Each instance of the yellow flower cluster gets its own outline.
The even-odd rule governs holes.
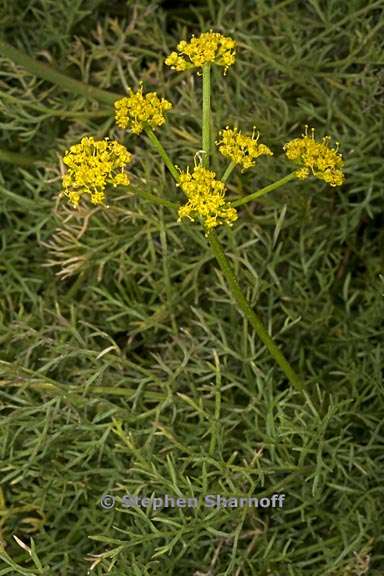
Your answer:
[[[266,145],[258,143],[259,133],[255,140],[253,132],[252,137],[244,135],[236,128],[231,129],[227,126],[225,130],[220,131],[221,140],[215,143],[218,145],[220,153],[234,162],[241,165],[243,169],[243,171],[255,165],[255,159],[262,155],[272,156],[274,154]]]
[[[306,124],[305,129],[305,134],[300,138],[295,139],[284,145],[287,158],[294,161],[302,167],[296,171],[296,176],[301,179],[305,179],[312,174],[318,178],[323,180],[332,186],[342,185],[344,180],[342,155],[338,153],[338,142],[336,149],[330,148],[329,145],[330,137],[324,137],[321,142],[316,142],[314,138],[314,130],[312,127],[310,137],[308,134],[308,127]]]
[[[202,219],[206,232],[219,225],[225,223],[231,224],[238,218],[236,210],[227,203],[224,198],[224,183],[215,179],[216,173],[207,169],[200,166],[194,168],[193,173],[185,172],[181,172],[178,184],[187,196],[188,200],[187,204],[179,208],[179,221],[183,218],[187,217],[194,222],[193,216],[197,216]]]
[[[172,108],[172,104],[164,98],[160,99],[154,91],[143,95],[143,88],[141,85],[139,89],[135,94],[130,88],[130,96],[118,100],[114,103],[115,111],[115,117],[117,126],[121,128],[129,128],[134,134],[140,134],[146,126],[154,128],[165,124],[165,118],[164,113]]]
[[[235,49],[236,43],[232,38],[223,36],[219,33],[215,33],[211,31],[203,33],[197,38],[193,36],[190,42],[182,41],[176,46],[179,53],[173,51],[164,62],[173,69],[180,71],[196,67],[201,67],[206,63],[215,63],[224,67],[224,75],[227,70],[235,61]],[[181,55],[186,55],[186,59]]]
[[[114,186],[129,184],[129,178],[124,171],[125,165],[131,161],[132,156],[125,147],[116,141],[103,140],[95,141],[93,137],[84,137],[79,144],[71,146],[64,156],[63,161],[69,168],[63,178],[64,193],[76,208],[79,203],[81,194],[88,193],[93,204],[103,204],[105,199],[105,189],[108,182]]]

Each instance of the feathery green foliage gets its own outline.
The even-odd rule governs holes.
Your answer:
[[[227,77],[214,70],[212,103],[215,115],[212,140],[227,123],[244,129],[255,124],[277,157],[285,140],[299,135],[305,122],[340,141],[346,164],[347,183],[338,190],[316,181],[291,183],[242,207],[237,229],[220,231],[249,302],[261,315],[284,353],[306,376],[309,402],[290,388],[245,320],[240,319],[222,274],[202,237],[187,224],[177,224],[172,213],[141,198],[138,193],[157,194],[176,202],[179,192],[144,140],[130,137],[124,142],[135,158],[132,170],[137,176],[130,194],[113,191],[108,210],[93,207],[76,212],[57,196],[62,183],[58,160],[69,146],[88,133],[100,138],[116,134],[111,106],[58,88],[45,79],[35,77],[0,53],[0,227],[1,241],[0,280],[0,475],[0,574],[72,575],[85,574],[103,575],[286,576],[381,576],[384,564],[382,500],[384,251],[383,238],[383,0],[254,2],[249,0],[193,2],[181,9],[178,3],[32,0],[3,0],[0,23],[2,37],[11,45],[81,81],[121,95],[140,81],[176,104],[160,135],[176,165],[185,168],[200,143],[200,80],[188,74],[172,74],[162,63],[178,39],[212,28],[238,40],[238,59]],[[102,510],[98,502],[104,492],[120,497],[129,492],[146,495],[287,495],[283,509],[128,509]],[[233,198],[239,198],[285,175],[282,162],[267,158],[256,171],[232,175],[228,186]],[[212,157],[213,168],[226,168],[219,156]],[[40,158],[33,166],[25,165],[29,158]]]

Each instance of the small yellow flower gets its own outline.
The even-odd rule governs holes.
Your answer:
[[[139,89],[135,94],[131,89],[129,91],[130,95],[118,100],[114,103],[115,111],[115,117],[117,126],[121,128],[129,128],[134,134],[140,134],[146,126],[154,128],[163,125],[165,121],[164,113],[172,108],[172,104],[168,101],[164,99],[160,99],[155,92],[150,92],[144,95],[142,84]]]
[[[259,133],[255,140],[253,131],[252,137],[244,135],[236,128],[231,129],[227,126],[225,130],[220,131],[221,140],[215,143],[218,145],[220,153],[234,162],[242,166],[243,171],[255,165],[255,159],[262,155],[272,156],[274,154],[266,145],[258,143]]]
[[[71,146],[64,156],[63,161],[69,169],[63,177],[64,193],[76,208],[79,203],[81,194],[86,193],[90,195],[92,204],[104,204],[105,198],[105,189],[108,183],[114,186],[130,184],[128,176],[124,171],[125,165],[132,160],[132,156],[125,147],[116,141],[111,141],[107,138],[101,141],[95,141],[93,137],[84,137],[79,144]]]
[[[311,174],[335,187],[343,184],[344,180],[342,155],[338,153],[338,142],[336,149],[329,148],[330,136],[323,137],[321,142],[316,142],[314,138],[314,130],[312,127],[310,137],[308,134],[308,127],[306,124],[304,133],[301,138],[297,138],[284,145],[287,158],[302,166],[295,173],[299,179],[306,179]]]
[[[193,36],[190,42],[182,41],[176,46],[179,53],[173,51],[164,62],[173,69],[180,71],[197,67],[201,67],[206,63],[214,63],[224,67],[224,74],[226,74],[228,67],[232,65],[235,61],[235,49],[236,43],[232,38],[223,36],[219,33],[215,33],[211,31],[203,33],[197,38]]]
[[[227,203],[224,198],[225,186],[223,182],[215,179],[216,173],[198,165],[190,175],[189,170],[180,173],[179,183],[178,184],[188,198],[188,203],[179,208],[179,216],[178,223],[183,218],[189,218],[192,222],[196,216],[202,219],[206,232],[219,225],[225,223],[232,224],[238,217],[236,210]]]

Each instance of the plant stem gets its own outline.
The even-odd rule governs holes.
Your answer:
[[[209,167],[210,151],[210,107],[211,85],[210,77],[211,73],[210,64],[206,62],[203,66],[203,89],[202,132],[202,148],[204,152],[203,159],[203,166],[207,168]]]
[[[146,129],[147,136],[155,148],[156,148],[164,162],[167,167],[177,183],[179,180],[179,174],[176,168],[165,150],[155,134],[152,129],[148,126]]]
[[[44,63],[38,61],[28,55],[9,45],[0,39],[0,53],[4,56],[10,59],[15,63],[25,68],[30,73],[53,83],[70,92],[79,94],[91,99],[94,99],[112,105],[115,100],[124,97],[122,95],[105,91],[101,89],[86,84],[57,71],[50,66]]]
[[[214,231],[210,230],[207,237],[209,240],[215,256],[222,270],[231,291],[233,297],[244,315],[251,324],[259,337],[266,346],[271,354],[283,371],[293,386],[301,392],[304,392],[304,387],[299,377],[294,371],[264,327],[262,323],[248,303],[242,292],[236,277]]]
[[[23,153],[11,152],[7,150],[0,149],[0,162],[4,161],[10,163],[23,167],[28,167],[32,166],[36,162],[42,159],[36,157],[32,157]]]
[[[231,206],[236,207],[242,205],[268,193],[282,186],[288,182],[296,178],[294,171],[286,176],[275,182],[251,194],[237,200],[231,201]]]
[[[209,240],[215,256],[224,274],[232,294],[240,309],[251,324],[262,341],[267,347],[270,353],[282,369],[293,386],[303,393],[304,387],[300,379],[267,332],[262,323],[248,303],[242,292],[236,277],[214,231],[212,229],[206,236]],[[205,153],[203,157],[203,166],[209,167],[210,137],[210,94],[211,90],[210,79],[210,64],[203,64],[203,114],[202,137],[202,146]],[[255,198],[282,185],[293,178],[295,174],[290,175],[271,185],[234,203],[233,206],[242,204]],[[223,180],[226,181],[234,167],[234,163],[232,161],[227,168],[223,176]]]
[[[227,167],[221,179],[221,181],[225,183],[228,179],[230,175],[234,169],[236,165],[236,162],[232,161],[231,161]]]
[[[149,192],[141,191],[136,191],[135,189],[134,194],[136,195],[152,202],[156,204],[164,206],[172,210],[176,210],[178,209],[178,205],[177,204],[167,200],[161,198]]]

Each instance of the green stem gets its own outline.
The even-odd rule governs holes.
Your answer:
[[[178,209],[178,205],[177,204],[167,200],[161,198],[149,192],[141,191],[136,191],[133,193],[138,195],[136,196],[142,197],[142,198],[150,201],[156,204],[164,206],[172,210],[176,210]]]
[[[229,178],[230,175],[234,169],[236,165],[236,163],[235,161],[231,161],[227,167],[221,179],[221,181],[225,183]]]
[[[53,83],[70,92],[79,94],[87,98],[94,99],[112,105],[115,100],[124,97],[122,95],[105,91],[69,77],[66,75],[57,71],[48,65],[38,61],[8,44],[0,39],[0,54],[10,59],[15,63],[23,67],[30,73]]]
[[[40,159],[36,157],[32,157],[24,154],[19,153],[11,152],[7,150],[0,149],[0,162],[4,161],[10,163],[23,167],[28,167],[32,166],[36,162],[40,160]]]
[[[156,148],[164,162],[167,167],[172,175],[175,181],[178,182],[179,180],[179,174],[176,168],[165,150],[155,134],[152,129],[148,126],[146,129],[147,136],[155,148]]]
[[[288,175],[277,181],[251,194],[237,200],[230,202],[232,207],[236,207],[242,205],[268,193],[282,186],[288,182],[296,178],[294,171]]]
[[[211,72],[209,63],[205,63],[203,66],[203,105],[202,116],[203,114],[202,123],[202,148],[204,152],[203,159],[203,166],[209,168],[210,150],[210,107],[211,85]]]
[[[299,377],[294,371],[288,362],[272,339],[257,316],[248,303],[242,292],[236,277],[224,252],[218,240],[215,232],[212,229],[207,236],[209,240],[215,256],[222,270],[231,291],[233,297],[244,315],[253,327],[259,337],[266,346],[271,354],[283,371],[293,386],[299,391],[304,392],[304,387]]]

